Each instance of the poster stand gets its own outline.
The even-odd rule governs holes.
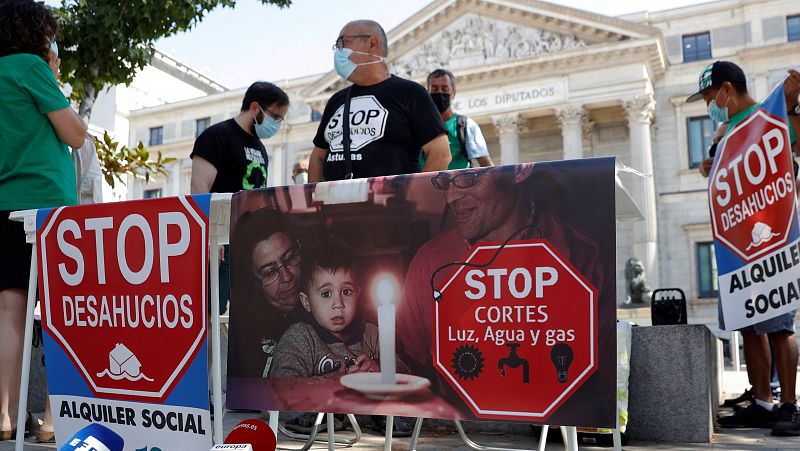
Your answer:
[[[38,277],[36,235],[36,219],[37,209],[12,212],[8,219],[23,222],[27,243],[32,244],[32,255],[26,306],[27,310],[23,346],[23,355],[18,412],[26,412],[29,383],[34,313]],[[218,444],[223,443],[223,420],[221,366],[221,349],[219,303],[219,258],[210,258],[211,348],[212,357],[211,366],[213,411],[213,443]],[[230,212],[232,194],[227,193],[212,194],[209,218],[209,249],[216,249],[229,242]],[[645,177],[649,176],[627,167],[617,160],[615,191],[616,215],[618,221],[626,222],[644,220],[643,214],[623,185],[619,177],[622,172],[635,177]],[[460,422],[456,420],[455,424],[464,443],[471,448],[480,451],[518,451],[513,449],[488,447],[476,443],[467,436]],[[561,427],[567,451],[577,451],[577,429],[573,427]],[[387,416],[385,450],[391,450],[392,441],[393,417]],[[332,414],[328,414],[328,448],[333,451],[335,444]],[[423,419],[418,417],[412,437],[411,449],[415,450]],[[270,425],[276,434],[278,433],[277,412],[270,411]],[[621,449],[620,431],[617,427],[614,431],[614,445],[616,451]],[[545,426],[540,437],[539,450],[543,449],[549,427]],[[355,440],[345,444],[352,445],[361,438],[360,430],[353,417],[351,421],[357,433]],[[24,431],[26,419],[24,415],[18,415],[17,430]],[[23,451],[25,442],[21,440],[16,440],[15,451]],[[303,450],[310,448],[317,436],[313,432],[307,443]],[[315,433],[322,420],[322,414],[319,414],[315,423]]]
[[[309,435],[295,433],[286,429],[282,426],[278,426],[278,431],[282,434],[294,440],[305,441],[305,445],[300,448],[296,448],[278,447],[277,449],[289,451],[305,451],[309,449],[315,441],[328,441],[316,438],[322,419],[323,413],[318,413],[314,424]],[[352,426],[356,437],[352,439],[335,439],[334,443],[339,445],[352,446],[360,440],[362,436],[361,430],[353,414],[347,414],[348,420]],[[329,427],[334,423],[326,419]],[[274,411],[270,411],[270,415],[277,414],[278,412]]]
[[[23,351],[22,370],[20,382],[20,393],[16,431],[24,431],[25,427],[27,407],[27,399],[29,383],[30,365],[30,358],[32,350],[32,341],[35,303],[38,277],[37,262],[36,229],[36,210],[26,210],[13,212],[9,215],[9,219],[23,222],[26,235],[26,242],[32,245],[32,254],[26,308],[26,319],[23,342]],[[22,451],[24,446],[24,440],[18,437],[15,441],[15,451]]]

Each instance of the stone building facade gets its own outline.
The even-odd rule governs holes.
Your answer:
[[[689,321],[716,324],[715,278],[705,181],[696,170],[716,126],[708,118],[703,102],[685,104],[687,95],[697,90],[698,75],[705,66],[718,59],[733,60],[746,70],[754,98],[764,98],[789,67],[800,65],[800,3],[795,0],[725,0],[658,12],[609,17],[535,0],[436,0],[389,32],[389,58],[393,73],[423,83],[427,72],[440,66],[452,70],[459,80],[453,109],[474,118],[484,132],[493,161],[502,164],[607,156],[617,156],[626,164],[649,176],[628,186],[645,216],[645,221],[618,225],[618,302],[625,300],[624,263],[632,255],[642,260],[651,287],[683,287],[689,301]],[[131,112],[131,141],[147,141],[160,126],[162,141],[152,147],[178,159],[169,177],[134,187],[133,197],[187,193],[189,189],[190,154],[197,130],[238,114],[245,88]],[[264,142],[270,156],[269,184],[290,184],[293,163],[308,158],[326,99],[346,84],[332,71],[280,83],[293,101],[287,122],[278,135]]]

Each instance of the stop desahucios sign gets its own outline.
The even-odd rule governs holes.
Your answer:
[[[714,236],[730,250],[747,263],[783,245],[788,241],[793,219],[796,215],[795,186],[788,129],[786,124],[760,107],[743,122],[735,127],[720,144],[710,181],[709,202]]]
[[[191,197],[182,196],[162,199],[53,209],[38,230],[40,292],[44,328],[64,350],[96,396],[150,402],[163,402],[202,346],[206,330],[206,292],[208,219]]]

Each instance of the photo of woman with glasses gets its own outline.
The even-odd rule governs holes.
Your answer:
[[[300,240],[294,235],[288,216],[270,207],[244,213],[238,220],[231,236],[232,259],[236,268],[248,268],[249,271],[236,270],[231,273],[232,308],[240,309],[236,314],[243,318],[262,318],[269,321],[242,322],[231,328],[228,346],[241,351],[229,354],[228,375],[235,377],[263,377],[268,373],[272,350],[285,331],[303,317],[299,298],[300,266],[302,255]]]

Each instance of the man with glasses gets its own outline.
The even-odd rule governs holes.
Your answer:
[[[463,261],[474,244],[481,242],[501,243],[507,240],[546,239],[573,265],[589,280],[593,282],[600,293],[606,292],[604,286],[608,282],[604,276],[600,256],[599,243],[574,225],[537,205],[532,196],[536,177],[533,163],[525,165],[462,170],[458,172],[441,172],[430,179],[433,187],[442,194],[452,213],[455,227],[442,232],[420,247],[410,264],[404,283],[402,301],[397,308],[397,335],[400,341],[400,355],[411,368],[416,368],[419,374],[437,381],[438,377],[433,365],[431,352],[433,293],[431,286],[441,286],[458,268],[454,266],[446,267],[453,262]]]
[[[246,90],[239,116],[213,125],[203,131],[196,139],[192,153],[191,194],[212,192],[233,193],[247,189],[254,189],[266,187],[268,166],[268,157],[261,139],[268,139],[277,132],[288,111],[289,99],[285,92],[273,84],[266,82],[255,82]],[[227,245],[220,253],[220,276],[219,289],[220,315],[226,312],[230,293],[229,272],[229,251]]]
[[[384,29],[374,21],[361,20],[348,23],[341,31],[334,45],[334,65],[338,76],[354,84],[333,95],[326,105],[314,142],[315,147],[311,155],[309,165],[309,181],[313,182],[403,174],[446,169],[451,159],[446,132],[440,116],[428,93],[417,83],[391,75],[387,62],[388,45]],[[426,158],[424,167],[420,167],[420,155]]]

